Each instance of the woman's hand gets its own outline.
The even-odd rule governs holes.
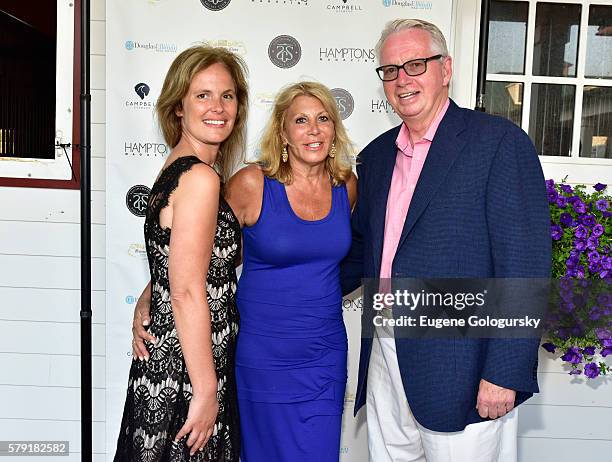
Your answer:
[[[178,441],[189,434],[186,444],[191,448],[190,455],[194,455],[198,450],[202,450],[212,435],[219,408],[216,393],[197,394],[195,392],[190,402],[187,419],[174,440]]]
[[[148,341],[152,343],[156,343],[156,338],[152,335],[144,328],[150,324],[150,295],[148,298],[144,295],[148,288],[145,288],[142,295],[138,300],[135,307],[132,327],[133,339],[132,341],[133,357],[142,360],[149,360],[149,353],[144,342]]]

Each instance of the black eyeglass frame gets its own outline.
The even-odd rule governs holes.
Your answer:
[[[390,64],[381,66],[375,69],[378,76],[383,82],[392,81],[396,80],[399,76],[400,69],[404,69],[407,75],[414,77],[424,74],[427,70],[427,62],[443,58],[445,56],[441,54],[438,54],[433,56],[425,58],[420,58],[414,59],[407,61],[401,65]],[[415,62],[423,62],[424,66],[424,71],[416,74],[410,74],[406,68],[406,65]],[[391,79],[384,79],[382,75],[383,68],[394,67],[397,71],[395,78]]]

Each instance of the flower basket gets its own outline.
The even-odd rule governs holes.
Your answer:
[[[604,375],[612,374],[612,367],[604,361],[596,361],[597,357],[605,358],[612,353],[612,197],[606,195],[607,186],[600,183],[596,184],[590,193],[583,184],[573,187],[563,183],[557,184],[552,180],[546,180],[551,217],[552,257],[552,275],[555,286],[547,315],[546,342],[541,346],[551,354],[563,354],[559,357],[570,366],[570,375],[584,375],[591,379]]]

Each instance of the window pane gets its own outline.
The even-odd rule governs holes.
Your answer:
[[[516,82],[509,82],[487,81],[485,92],[485,105],[487,113],[497,115],[508,119],[520,127],[522,119],[522,110],[523,84]]]
[[[490,6],[489,39],[488,46],[487,73],[524,74],[525,50],[529,2],[504,1],[492,0]]]
[[[589,26],[587,32],[586,66],[585,71],[585,76],[593,78],[612,78],[612,46],[612,6],[592,5],[589,11]]]
[[[573,121],[575,98],[575,86],[571,85],[537,84],[532,85],[529,131],[529,135],[534,143],[538,154],[548,156],[570,156],[572,139]]]
[[[27,158],[54,158],[56,82],[56,2],[37,2],[35,9],[27,2],[4,2],[0,10],[0,156]]]
[[[581,5],[550,3],[537,3],[536,15],[533,64],[533,75],[548,76],[561,76],[576,77],[576,71]]]
[[[584,87],[582,113],[580,155],[582,157],[612,158],[612,87],[598,87],[590,86]]]

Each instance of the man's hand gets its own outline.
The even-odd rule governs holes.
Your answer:
[[[516,392],[513,390],[504,388],[489,382],[481,378],[477,399],[477,403],[476,407],[481,417],[495,419],[503,416],[512,410],[514,407]]]
[[[145,327],[150,324],[150,314],[149,310],[150,300],[144,297],[140,297],[137,302],[134,311],[133,324],[132,328],[133,336],[132,346],[133,350],[133,357],[142,360],[149,360],[149,353],[145,345],[144,340],[148,341],[152,343],[156,343],[156,338],[145,330]]]

